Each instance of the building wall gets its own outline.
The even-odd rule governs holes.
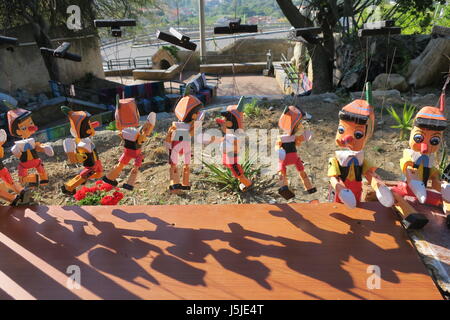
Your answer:
[[[32,29],[29,25],[17,28],[7,35],[17,37],[22,45],[13,48],[13,52],[9,51],[4,48],[0,49],[0,89],[7,92],[13,91],[19,88],[25,89],[30,93],[45,92],[50,91],[48,83],[49,76],[39,49],[32,37]],[[76,37],[60,37],[52,41],[55,48],[64,41],[70,42],[72,44],[69,52],[81,55],[83,61],[77,62],[61,59],[57,59],[60,72],[61,81],[68,84],[83,77],[89,72],[100,78],[104,78],[102,63],[98,38],[92,35],[85,35]]]

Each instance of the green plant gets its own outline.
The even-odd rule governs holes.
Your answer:
[[[116,131],[117,130],[116,123],[117,122],[113,121],[109,123],[107,127],[106,125],[106,130]]]
[[[162,48],[163,49],[167,51],[171,54],[176,58],[178,58],[178,53],[180,49],[179,48],[172,45],[166,46],[167,45],[163,45]]]
[[[232,175],[231,170],[221,165],[212,164],[202,161],[203,165],[206,167],[209,172],[209,176],[205,180],[211,183],[217,184],[221,186],[221,188],[219,191],[229,190],[230,191],[239,192],[240,190],[239,186],[240,182]],[[245,176],[251,180],[255,176],[260,173],[261,168],[254,168],[254,160],[250,159],[247,152],[244,161],[241,165]]]
[[[445,145],[442,149],[441,160],[440,158],[439,167],[440,174],[441,176],[444,172],[444,171],[449,163],[448,160],[448,154],[446,150]]]
[[[396,128],[400,130],[400,139],[405,140],[409,133],[412,128],[412,124],[415,111],[416,107],[405,102],[401,116],[398,114],[394,107],[388,107],[387,110],[388,112],[396,122],[396,125],[391,126],[391,128]]]
[[[253,98],[251,102],[245,104],[244,107],[244,114],[249,117],[257,117],[261,115],[261,109],[258,105],[258,100],[255,98]]]

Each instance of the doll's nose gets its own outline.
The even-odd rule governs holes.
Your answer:
[[[344,144],[350,144],[353,140],[353,136],[349,135],[346,135],[343,139]]]
[[[220,118],[216,118],[215,121],[217,124],[221,125],[225,123],[225,120]]]
[[[428,149],[428,144],[424,143],[422,143],[420,144],[421,152],[422,153],[427,153]]]
[[[28,129],[29,131],[34,132],[38,131],[38,127],[36,126],[32,126],[28,127]]]

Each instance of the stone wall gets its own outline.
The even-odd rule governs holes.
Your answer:
[[[31,93],[49,91],[49,76],[39,49],[35,43],[32,34],[32,29],[30,25],[26,25],[7,32],[8,36],[13,36],[18,38],[21,45],[13,48],[13,52],[5,49],[0,49],[0,90],[11,92],[19,88],[25,89]],[[85,76],[87,73],[91,73],[100,78],[104,78],[102,63],[98,38],[93,35],[79,35],[81,36],[61,37],[52,40],[54,48],[65,41],[70,42],[72,45],[69,52],[82,55],[82,62],[76,62],[67,60],[57,59],[62,83],[70,83]]]

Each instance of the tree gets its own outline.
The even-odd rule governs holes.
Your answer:
[[[307,49],[312,61],[313,69],[313,93],[321,93],[333,90],[333,71],[335,59],[335,45],[333,33],[340,32],[347,36],[343,39],[348,39],[357,32],[358,28],[369,19],[374,12],[372,9],[367,15],[367,9],[372,6],[379,6],[386,2],[382,0],[302,0],[299,7],[295,6],[292,0],[277,0],[278,5],[292,26],[296,28],[300,28],[316,26],[320,26],[323,33],[323,39],[320,43],[307,45]],[[433,7],[433,0],[398,0],[389,11],[385,13],[385,17],[392,17],[395,13],[409,10],[413,7],[418,15],[422,11]],[[440,3],[445,3],[445,0],[441,0]]]
[[[65,26],[68,18],[67,8],[71,5],[79,5],[81,12],[82,31],[76,32],[67,30],[67,35],[76,34],[76,35],[96,32],[92,21],[97,18],[112,18],[131,17],[136,14],[137,10],[143,7],[156,4],[156,0],[148,1],[144,0],[40,0],[0,0],[0,28],[5,29],[25,24],[31,24],[33,28],[33,36],[38,47],[54,48],[49,35],[51,28]],[[57,81],[60,80],[58,66],[54,59],[43,54],[43,59],[49,74],[50,79]]]

